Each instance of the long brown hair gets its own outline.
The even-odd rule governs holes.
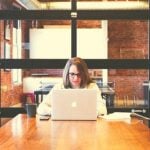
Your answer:
[[[71,88],[70,82],[69,79],[69,70],[71,65],[75,65],[77,68],[81,76],[81,83],[80,87],[83,88],[88,85],[88,84],[92,82],[91,78],[90,78],[87,65],[84,60],[78,57],[74,57],[70,59],[67,61],[67,62],[63,71],[63,83],[65,88]]]

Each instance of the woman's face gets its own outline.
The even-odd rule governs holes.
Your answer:
[[[69,71],[69,80],[72,88],[80,88],[81,80],[80,72],[78,70],[76,65],[71,65]]]

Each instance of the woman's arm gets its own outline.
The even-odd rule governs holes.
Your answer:
[[[87,88],[96,89],[97,93],[97,111],[98,115],[106,115],[107,113],[106,102],[103,98],[102,100],[101,92],[96,83],[91,83],[89,87]]]
[[[37,109],[37,113],[40,115],[51,115],[51,105],[52,93],[54,89],[62,89],[63,88],[63,84],[61,82],[60,84],[56,84],[51,90],[47,96],[46,94],[46,97],[44,99],[39,105]]]
[[[39,105],[37,109],[37,113],[40,115],[50,115],[51,113],[51,97],[52,89],[47,96],[46,94],[46,97],[44,99]]]

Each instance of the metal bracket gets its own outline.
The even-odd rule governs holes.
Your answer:
[[[146,110],[144,109],[140,110],[140,109],[135,110],[137,109],[132,109],[131,112],[134,113],[139,113],[137,112],[142,113],[146,113]]]
[[[71,12],[71,18],[77,18],[77,12]]]

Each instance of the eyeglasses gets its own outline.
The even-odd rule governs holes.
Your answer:
[[[69,74],[71,78],[75,78],[76,75],[79,79],[81,77],[80,73],[76,73],[70,72]]]

